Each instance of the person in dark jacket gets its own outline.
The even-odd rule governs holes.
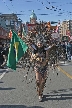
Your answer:
[[[72,41],[70,41],[70,53],[72,57]]]
[[[2,54],[4,59],[4,61],[2,65],[4,67],[6,65],[8,53],[9,51],[9,47],[5,44],[2,50]]]
[[[4,59],[3,54],[3,49],[1,41],[0,44],[0,68],[3,63]]]

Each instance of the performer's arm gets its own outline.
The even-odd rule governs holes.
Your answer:
[[[52,47],[50,46],[48,47],[43,49],[47,51],[48,50]]]
[[[34,44],[32,44],[31,47],[35,50],[37,50]]]

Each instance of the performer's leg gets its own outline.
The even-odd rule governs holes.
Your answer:
[[[37,91],[39,98],[40,102],[42,99],[42,93],[41,86],[41,82],[42,78],[40,73],[38,72],[36,72],[36,81],[37,87]]]
[[[40,90],[39,91],[40,88],[41,80],[41,76],[39,72],[36,72],[36,84],[39,92]]]
[[[47,72],[45,72],[43,78],[42,76],[41,85],[41,90],[43,96],[44,87],[47,79]]]
[[[36,72],[36,84],[39,88],[40,83],[39,78],[39,74],[40,73]]]
[[[34,69],[35,73],[36,77],[35,75],[36,79],[36,84],[37,88],[38,88],[40,84],[39,75],[38,69],[35,65]]]
[[[39,85],[38,92],[39,100],[42,101],[42,90],[41,85],[42,77],[40,73],[39,74]]]

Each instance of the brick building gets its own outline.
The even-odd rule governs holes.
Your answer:
[[[5,40],[8,39],[8,33],[4,28],[0,26],[0,40],[4,40],[3,39]]]

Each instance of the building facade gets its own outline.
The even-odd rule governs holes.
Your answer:
[[[0,17],[0,25],[5,29],[9,31],[11,29],[15,30],[16,31],[20,28],[21,20],[19,22],[17,15],[15,14],[1,14]]]
[[[59,29],[59,34],[62,36],[66,36],[67,35],[72,36],[72,20],[66,20],[68,21],[63,21],[60,26]]]
[[[72,20],[69,20],[69,26],[70,34],[72,37]]]
[[[8,33],[5,29],[0,26],[0,40],[3,39],[8,39]]]

